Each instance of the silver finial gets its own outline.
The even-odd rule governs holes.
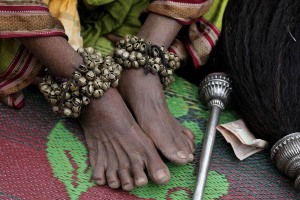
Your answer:
[[[286,175],[291,178],[295,180],[295,186],[299,191],[300,189],[300,132],[296,132],[285,136],[274,144],[271,150],[271,159],[278,169],[278,170]]]
[[[223,111],[230,100],[230,95],[232,91],[231,82],[232,82],[228,75],[224,73],[212,73],[205,77],[203,81],[200,85],[199,93],[200,95],[201,100],[210,107],[215,106],[219,106]]]

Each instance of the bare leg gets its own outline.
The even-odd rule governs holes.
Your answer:
[[[148,180],[144,170],[146,168],[150,177],[158,184],[166,183],[171,178],[168,169],[160,157],[154,145],[148,136],[141,130],[126,106],[121,97],[116,89],[110,88],[101,99],[92,99],[90,104],[86,107],[79,119],[85,134],[90,155],[90,160],[93,170],[93,177],[99,185],[107,184],[112,188],[117,188],[121,186],[125,190],[130,190],[137,186],[141,186],[147,184]],[[70,78],[77,67],[82,63],[82,59],[62,37],[50,37],[46,38],[24,38],[20,41],[47,67],[55,76]]]
[[[152,140],[165,157],[178,164],[184,164],[193,160],[194,145],[193,144],[194,137],[192,132],[180,124],[172,115],[169,111],[167,106],[163,89],[158,76],[157,75],[149,74],[145,75],[143,69],[136,70],[123,70],[119,88],[120,93],[127,104],[133,112],[136,118],[138,123],[142,129]],[[181,27],[181,25],[172,19],[157,15],[151,14],[146,21],[138,36],[143,38],[147,41],[150,41],[154,44],[166,47],[169,47],[171,43],[177,34]]]

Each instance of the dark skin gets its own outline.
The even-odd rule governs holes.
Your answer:
[[[118,89],[110,88],[101,99],[92,99],[90,104],[86,107],[79,118],[79,121],[84,131],[90,156],[90,161],[93,171],[93,177],[97,184],[102,185],[106,184],[112,188],[117,188],[122,187],[123,190],[129,191],[136,187],[142,186],[148,183],[148,176],[157,184],[162,184],[167,183],[170,179],[170,174],[167,167],[161,158],[158,152],[159,151],[168,159],[173,162],[180,165],[185,164],[193,160],[194,144],[194,137],[192,132],[188,129],[182,126],[170,113],[167,106],[162,86],[158,76],[151,74],[145,75],[142,69],[136,70],[125,70],[124,68]],[[21,43],[25,45],[42,63],[54,75],[58,77],[71,78],[74,71],[83,62],[81,57],[73,49],[63,37],[38,37],[36,38],[20,38]],[[177,34],[181,27],[175,20],[157,15],[151,14],[147,19],[140,32],[139,36],[157,45],[169,46]]]

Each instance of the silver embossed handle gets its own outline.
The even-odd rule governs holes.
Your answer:
[[[216,127],[218,124],[221,112],[226,107],[230,100],[230,95],[232,91],[231,82],[230,78],[224,73],[212,73],[205,77],[202,83],[200,84],[199,93],[201,100],[211,109],[209,121],[207,127],[202,149],[199,165],[196,185],[193,197],[193,200],[199,200],[203,199],[205,186],[208,172],[212,153],[214,145],[216,134]]]
[[[232,91],[231,82],[232,84],[231,78],[230,80],[229,76],[224,73],[212,73],[205,77],[205,78],[202,82],[199,87],[199,91],[200,99],[206,104],[210,107],[215,106],[219,106],[223,111],[230,100],[230,95]]]

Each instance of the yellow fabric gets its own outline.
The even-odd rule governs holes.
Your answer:
[[[0,75],[5,72],[10,65],[16,54],[16,53],[20,47],[20,43],[17,40],[13,39],[0,39],[0,61],[1,59],[0,66]]]
[[[78,12],[77,7],[78,1],[76,0],[44,0],[44,2],[49,5],[48,6],[50,11],[53,16],[58,18],[62,23],[65,29],[65,32],[69,39],[69,42],[75,50],[79,48],[77,47],[83,46],[83,40],[80,33],[80,21]]]
[[[90,5],[90,7],[95,6],[93,7],[104,5],[112,2],[115,0],[83,0],[84,4],[89,7]]]
[[[214,0],[214,2],[211,7],[209,11],[205,14],[203,16],[206,20],[215,25],[218,29],[219,30],[221,30],[222,26],[223,14],[224,16],[225,9],[227,5],[228,1],[229,0]]]

